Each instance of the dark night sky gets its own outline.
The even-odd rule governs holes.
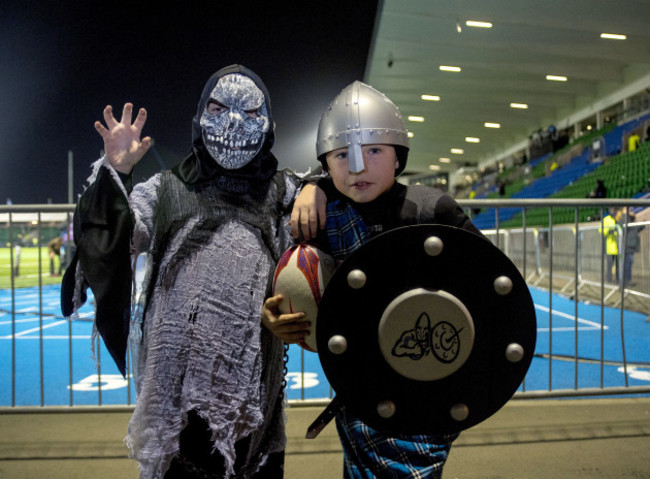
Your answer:
[[[0,9],[0,112],[0,202],[11,199],[13,203],[67,203],[68,151],[74,152],[74,195],[81,193],[91,162],[98,158],[103,144],[92,123],[101,119],[104,106],[110,103],[119,113],[125,100],[148,109],[148,120],[143,134],[154,137],[156,150],[148,153],[135,170],[136,182],[150,176],[161,164],[155,152],[168,168],[185,156],[191,145],[191,124],[204,83],[217,69],[236,62],[251,68],[263,79],[270,92],[276,126],[275,153],[281,165],[303,171],[309,166],[315,166],[315,135],[320,114],[334,95],[354,80],[362,80],[375,19],[376,2],[361,0],[320,2],[175,2],[167,8],[152,2],[131,2],[122,8],[119,2],[70,1],[4,2]]]

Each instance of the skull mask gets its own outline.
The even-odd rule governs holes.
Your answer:
[[[257,87],[252,79],[242,74],[229,74],[219,79],[211,94],[208,102],[200,120],[203,141],[210,155],[221,167],[231,170],[238,169],[249,163],[261,149],[270,125],[267,109],[263,92]]]

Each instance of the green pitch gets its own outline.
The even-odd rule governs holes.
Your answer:
[[[50,274],[50,259],[47,247],[40,247],[40,256],[38,247],[22,247],[20,253],[20,258],[18,272],[18,276],[13,276],[13,284],[15,288],[19,288],[35,286],[39,286],[39,274],[42,285],[47,285],[60,283],[62,276],[56,276],[52,277]],[[11,254],[12,250],[9,248],[0,248],[0,288],[5,289],[10,289],[12,285],[11,266]],[[59,256],[54,256],[54,270],[57,274],[59,270]],[[14,270],[17,263],[17,250],[13,249]]]

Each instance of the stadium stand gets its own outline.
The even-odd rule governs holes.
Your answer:
[[[650,114],[646,114],[619,126],[611,124],[598,131],[581,137],[559,151],[533,159],[525,165],[518,166],[495,177],[493,186],[481,185],[482,194],[475,197],[497,198],[497,184],[504,181],[508,182],[506,198],[587,198],[597,179],[603,179],[608,191],[607,198],[639,198],[650,191],[650,142],[646,141],[633,151],[625,151],[628,136],[643,130],[650,120]],[[499,225],[505,227],[522,226],[523,216],[520,208],[501,207],[499,211]],[[526,226],[547,226],[549,221],[548,208],[526,210]],[[497,213],[494,208],[489,208],[475,215],[473,222],[481,229],[495,228]],[[574,210],[569,208],[555,208],[553,212],[553,223],[574,223]],[[600,210],[584,208],[579,211],[579,221],[592,221],[600,217]]]

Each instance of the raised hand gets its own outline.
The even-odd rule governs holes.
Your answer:
[[[99,121],[95,122],[95,128],[104,140],[104,149],[108,160],[115,170],[127,174],[131,172],[133,168],[141,159],[151,146],[151,137],[140,138],[142,129],[146,121],[147,115],[145,108],[140,109],[135,121],[131,124],[133,105],[127,102],[123,108],[122,116],[119,122],[114,118],[112,108],[109,104],[103,111],[106,127]]]

